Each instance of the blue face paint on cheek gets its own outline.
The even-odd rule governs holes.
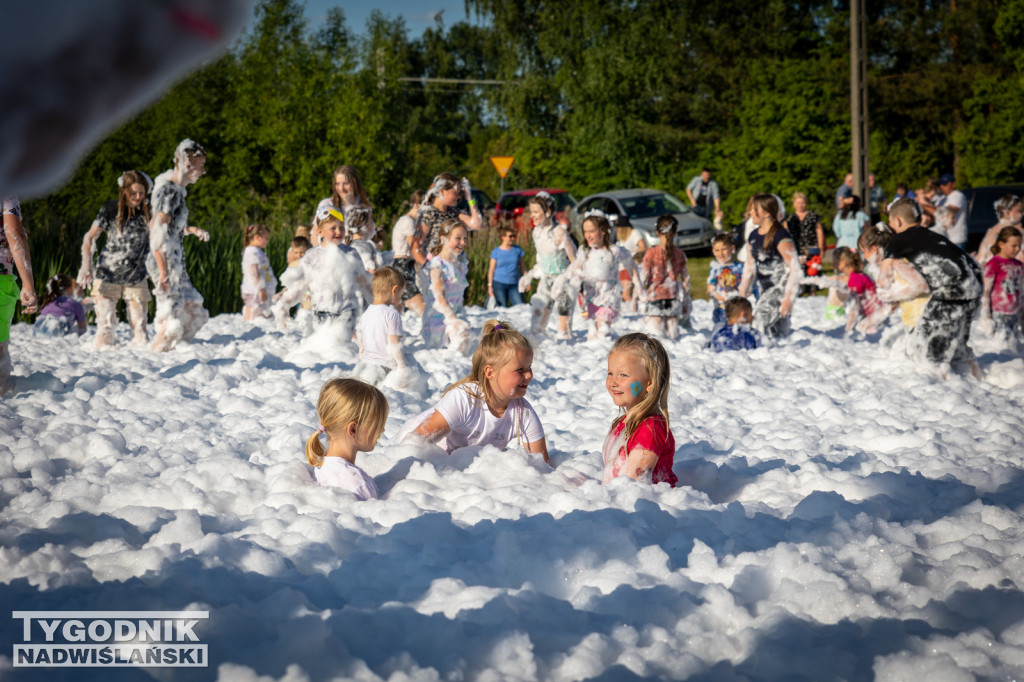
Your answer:
[[[640,381],[630,382],[629,386],[632,396],[635,397],[639,396],[643,391],[643,385]]]

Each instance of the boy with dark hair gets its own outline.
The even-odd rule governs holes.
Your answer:
[[[714,333],[707,347],[716,352],[720,352],[728,350],[746,350],[760,348],[762,344],[760,334],[751,327],[753,320],[752,306],[747,299],[739,296],[734,296],[726,301],[724,310],[727,320],[727,324]]]

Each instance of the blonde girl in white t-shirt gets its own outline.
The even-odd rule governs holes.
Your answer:
[[[437,444],[449,452],[470,445],[492,445],[504,450],[512,440],[524,446],[527,452],[541,454],[550,465],[543,428],[536,413],[524,396],[533,376],[532,366],[533,350],[529,341],[505,321],[492,319],[485,323],[480,343],[474,354],[470,374],[448,388],[436,406],[413,419],[403,430],[409,436],[419,436]]]
[[[375,499],[379,496],[373,479],[355,464],[356,454],[373,450],[383,432],[390,407],[383,394],[373,386],[354,378],[337,378],[328,381],[321,390],[317,405],[318,429],[307,440],[305,449],[307,461],[314,469],[314,478],[320,485],[339,487],[351,492],[358,500]],[[325,450],[321,438],[325,433],[329,444]]]
[[[242,275],[241,294],[244,304],[243,316],[245,321],[251,321],[259,317],[272,317],[270,306],[277,287],[277,280],[265,251],[270,239],[269,229],[265,225],[253,224],[245,228],[243,241],[244,247],[242,262]]]

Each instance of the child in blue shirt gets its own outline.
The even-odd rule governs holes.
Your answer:
[[[747,350],[759,348],[762,344],[760,334],[750,326],[753,321],[752,306],[748,300],[735,295],[726,302],[724,310],[727,320],[727,324],[716,331],[709,342],[707,347],[716,352],[720,352],[728,350]]]
[[[712,251],[716,260],[710,264],[707,282],[707,294],[714,304],[712,326],[716,329],[728,323],[725,308],[727,300],[731,297],[738,295],[738,289],[742,278],[743,264],[734,260],[735,246],[731,238],[723,233],[715,236],[712,241]]]
[[[498,307],[506,307],[510,305],[518,305],[524,302],[518,287],[519,278],[526,273],[523,261],[524,253],[523,249],[514,243],[516,232],[514,228],[508,226],[501,229],[498,233],[502,243],[491,251],[488,275],[488,295],[494,298]]]

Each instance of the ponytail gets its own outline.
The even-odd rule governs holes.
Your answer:
[[[305,450],[307,461],[312,467],[320,467],[323,463],[326,451],[320,439],[321,431],[317,430],[307,439]]]
[[[45,286],[45,292],[39,305],[40,310],[60,296],[65,295],[66,291],[72,287],[72,281],[69,276],[63,273],[58,273],[51,277],[47,282]]]

